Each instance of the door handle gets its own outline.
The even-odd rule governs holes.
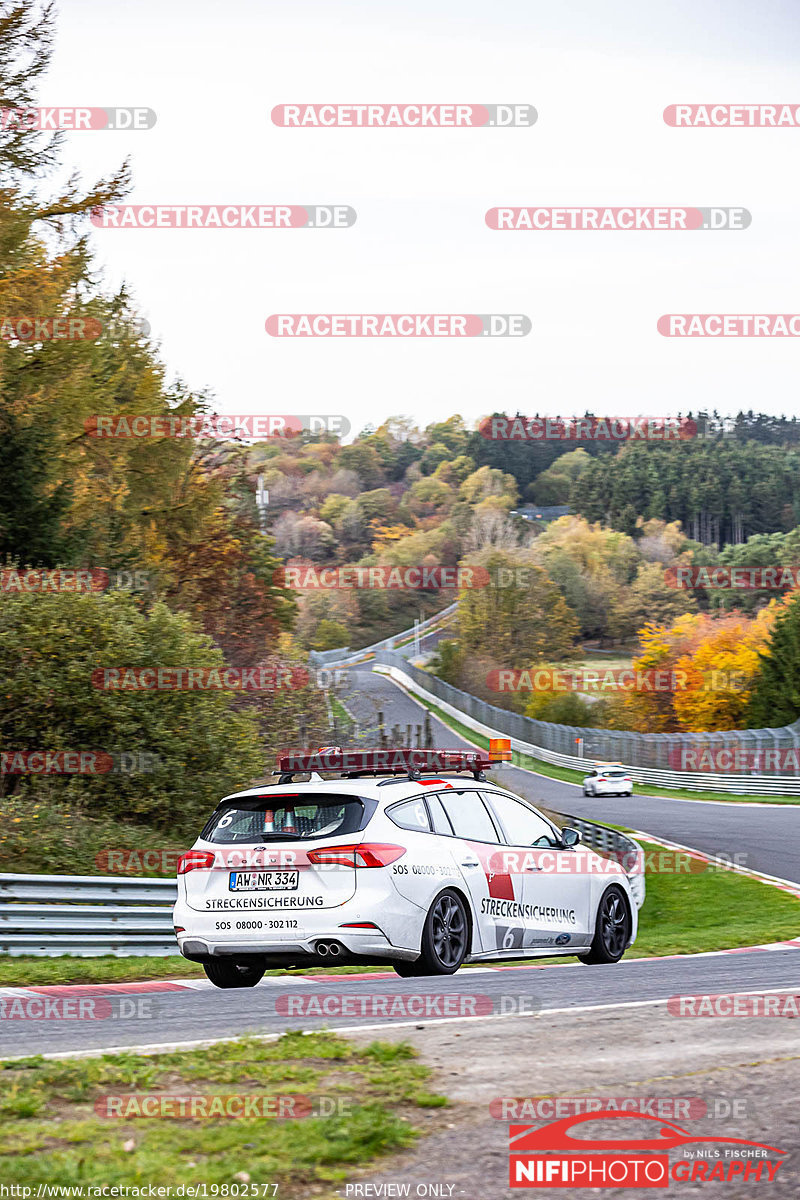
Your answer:
[[[530,864],[526,866],[523,870],[533,872],[541,870],[541,869],[538,865]]]
[[[480,866],[480,861],[476,858],[467,858],[461,861],[461,865],[464,866],[475,867]]]

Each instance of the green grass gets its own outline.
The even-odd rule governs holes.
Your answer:
[[[92,982],[123,982],[160,979],[205,977],[202,967],[185,959],[178,953],[171,957],[154,957],[148,956],[121,958],[112,956],[82,957],[63,956],[51,958],[32,956],[0,956],[0,987],[10,986],[72,984]]]
[[[800,795],[771,796],[709,792],[684,789],[669,789],[643,784],[634,784],[634,794],[676,799],[723,801],[729,803],[756,802],[766,804],[800,804]],[[587,759],[586,772],[547,763],[514,750],[512,760],[514,765],[547,777],[579,785],[591,768],[593,760]],[[439,720],[460,736],[483,748],[488,748],[488,739],[444,712],[436,705],[418,696],[413,696],[417,701],[432,712]]]
[[[684,954],[761,944],[795,938],[800,934],[800,901],[778,888],[729,870],[711,865],[703,870],[688,871],[690,863],[699,866],[697,860],[675,855],[654,844],[640,841],[646,855],[652,852],[654,865],[665,864],[683,866],[677,873],[647,869],[646,878],[646,901],[639,914],[640,924],[637,942],[625,955],[630,958],[669,954]]]
[[[73,803],[61,803],[53,793],[47,794],[42,786],[41,790],[3,798],[0,826],[0,872],[39,874],[63,873],[92,875],[127,874],[131,877],[174,877],[177,853],[190,848],[196,839],[196,829],[158,830],[148,825],[126,821],[106,813],[93,813],[89,808]],[[130,869],[125,872],[117,872],[109,868],[109,852],[118,856],[110,862],[127,863]],[[147,866],[143,855],[154,851],[168,852]]]
[[[44,1060],[40,1057],[1,1063],[0,1115],[4,1129],[0,1160],[2,1182],[28,1185],[41,1183],[126,1185],[233,1184],[239,1172],[246,1172],[254,1184],[278,1184],[278,1197],[295,1197],[345,1179],[353,1168],[413,1144],[419,1132],[414,1123],[420,1111],[446,1105],[446,1099],[428,1091],[430,1073],[407,1044],[374,1043],[361,1048],[334,1035],[290,1033],[269,1043],[251,1037],[201,1050],[145,1056],[127,1053],[80,1060]],[[327,1106],[322,1116],[316,1106],[305,1119],[198,1117],[131,1118],[98,1116],[93,1105],[100,1097],[152,1093],[174,1096],[221,1095],[302,1096]]]
[[[329,700],[332,714],[335,718],[341,733],[344,735],[345,739],[349,739],[354,725],[353,718],[343,703],[334,696],[331,695]]]

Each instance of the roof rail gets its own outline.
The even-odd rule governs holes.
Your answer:
[[[511,755],[509,739],[491,739],[489,751],[462,748],[450,749],[424,749],[402,748],[345,751],[340,747],[325,747],[315,752],[288,752],[278,756],[278,771],[281,784],[291,783],[295,774],[310,772],[333,772],[344,778],[356,778],[367,775],[404,775],[413,780],[419,780],[423,774],[438,773],[445,771],[468,771],[477,779],[484,779],[484,768],[510,761]]]

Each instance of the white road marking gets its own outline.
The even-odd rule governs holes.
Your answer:
[[[422,1028],[432,1025],[496,1020],[540,1018],[544,1016],[579,1014],[589,1012],[607,1011],[653,1007],[666,1004],[675,996],[700,993],[673,992],[671,996],[639,1001],[622,1001],[555,1008],[543,1008],[536,1013],[503,1013],[484,1015],[426,1019],[422,1018],[405,1022],[387,1022],[382,1024],[354,1025],[293,1031],[309,1037],[318,1034],[349,1034],[357,1032],[371,1032],[402,1028]],[[206,1048],[220,1044],[235,1043],[248,1036],[257,1041],[276,1041],[288,1031],[266,1034],[242,1034],[237,1036],[143,1045],[127,1045],[75,1051],[48,1052],[40,1056],[47,1060],[76,1059],[99,1057],[105,1055],[135,1052],[144,1055],[150,1055]],[[763,988],[725,993],[704,993],[710,995],[730,995],[739,996],[781,994],[795,994],[790,984],[774,988]],[[12,1062],[29,1056],[14,1056],[1,1061]]]

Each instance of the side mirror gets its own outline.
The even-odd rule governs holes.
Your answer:
[[[562,831],[562,844],[564,848],[572,848],[581,842],[581,835],[579,831],[567,826]]]

